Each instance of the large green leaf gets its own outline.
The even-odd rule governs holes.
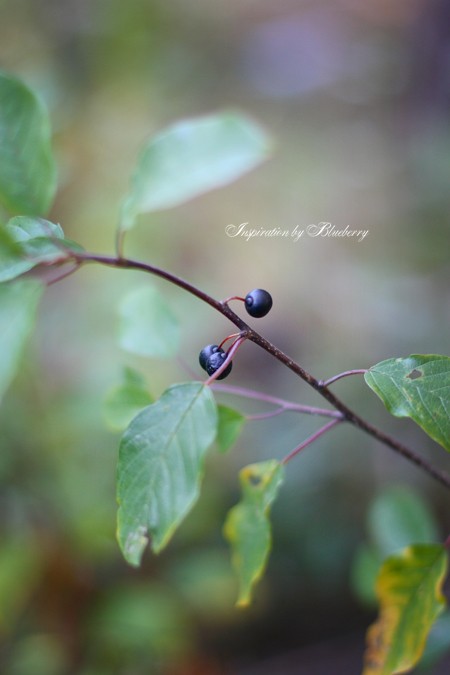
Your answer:
[[[149,538],[153,552],[157,553],[165,547],[176,529],[198,498],[203,471],[205,453],[215,438],[217,425],[217,410],[211,391],[199,382],[178,384],[169,388],[158,401],[144,409],[132,422],[122,437],[119,453],[117,494],[119,506],[118,519],[118,537],[120,546],[127,561],[138,566]]]
[[[177,352],[180,343],[179,322],[163,298],[155,287],[148,285],[135,289],[123,298],[119,308],[120,313],[119,336],[119,342],[122,348],[129,352],[140,355],[157,358],[172,358]]]
[[[410,417],[432,438],[443,446],[446,450],[450,451],[450,357],[439,355],[412,355],[406,358],[390,359],[374,365],[365,375],[366,383],[381,399],[391,414],[398,417]]]
[[[257,124],[242,114],[230,111],[203,117],[181,121],[164,130],[147,144],[140,155],[130,191],[122,205],[121,230],[131,229],[136,217],[141,213],[171,208],[210,190],[226,185],[252,169],[268,156],[270,143],[267,135]]]
[[[442,594],[442,587],[447,568],[447,554],[444,546],[423,544],[409,547],[400,554],[392,556],[385,561],[380,571],[377,582],[377,593],[380,604],[380,614],[378,620],[368,631],[364,675],[390,675],[407,672],[417,663],[423,652],[428,634],[434,622],[445,607],[445,600]]]
[[[52,202],[56,185],[56,171],[50,143],[50,126],[47,113],[36,97],[25,85],[15,78],[0,73],[0,203],[12,213],[24,213],[32,215],[41,215],[46,213]]]
[[[38,280],[26,279],[8,283],[0,284],[0,400],[16,373],[26,341],[32,329],[38,303],[44,288]]]
[[[18,216],[11,219],[2,230],[7,245],[3,245],[0,240],[0,282],[13,279],[28,271],[37,265],[44,263],[51,264],[64,261],[71,254],[65,251],[61,245],[67,248],[81,250],[81,248],[64,238],[63,230],[59,225],[43,219],[24,216]],[[58,240],[59,245],[53,240]]]
[[[239,592],[237,605],[243,607],[250,603],[254,585],[259,581],[263,574],[266,566],[271,546],[271,531],[269,517],[270,508],[277,494],[283,480],[284,472],[284,466],[275,460],[269,460],[264,462],[253,464],[243,468],[240,473],[240,480],[242,492],[242,500],[229,511],[224,527],[224,533],[232,548],[232,560],[239,579]]]

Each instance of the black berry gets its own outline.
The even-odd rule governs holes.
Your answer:
[[[259,318],[264,317],[270,310],[273,303],[271,295],[266,290],[260,289],[255,289],[248,293],[245,298],[245,306],[247,311],[252,317]]]
[[[211,376],[221,367],[225,360],[227,356],[223,350],[221,350],[211,354],[206,363],[206,372]],[[232,362],[230,362],[223,372],[218,376],[217,380],[223,379],[228,376],[231,371],[232,367]]]
[[[199,358],[199,363],[203,370],[206,370],[206,364],[209,357],[214,353],[218,352],[223,351],[217,344],[211,344],[206,346],[200,351]]]

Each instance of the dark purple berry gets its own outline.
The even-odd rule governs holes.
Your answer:
[[[245,306],[247,311],[252,317],[259,318],[264,317],[270,310],[273,303],[271,295],[266,290],[260,289],[255,289],[248,293],[245,298]]]
[[[215,344],[211,344],[206,346],[200,351],[199,358],[199,363],[203,370],[206,370],[206,364],[208,359],[212,354],[223,350],[219,346]]]
[[[210,377],[222,366],[227,357],[227,356],[223,350],[221,350],[211,354],[206,363],[206,371]],[[232,367],[232,362],[230,362],[223,372],[218,376],[217,380],[223,379],[228,376],[231,371]]]

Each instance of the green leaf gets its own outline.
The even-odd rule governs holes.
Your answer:
[[[183,120],[167,128],[149,142],[140,155],[130,191],[123,204],[120,230],[131,229],[138,214],[174,207],[199,195],[232,182],[261,163],[269,154],[270,142],[265,132],[254,122],[238,112],[229,111],[199,118]]]
[[[242,428],[246,421],[246,418],[239,412],[227,406],[219,405],[218,410],[219,417],[218,419],[217,442],[219,451],[223,453],[227,452],[230,447],[234,444],[241,432]]]
[[[229,511],[224,527],[224,533],[232,548],[232,561],[238,575],[240,588],[237,602],[237,606],[243,607],[250,604],[252,592],[255,585],[261,578],[265,570],[271,546],[271,531],[269,519],[270,507],[276,497],[284,476],[284,466],[275,460],[269,460],[264,462],[253,464],[243,468],[240,472],[240,480],[242,492],[242,500]]]
[[[153,398],[148,391],[144,378],[138,372],[128,367],[124,370],[122,382],[108,393],[105,403],[104,410],[105,420],[109,428],[115,431],[122,431],[129,425],[138,412],[153,402]]]
[[[178,384],[169,388],[158,401],[143,410],[132,422],[122,437],[119,452],[117,491],[119,507],[118,518],[118,540],[126,560],[133,565],[139,565],[144,550],[150,537],[152,550],[157,553],[165,547],[176,529],[198,499],[203,471],[204,458],[207,450],[214,440],[217,427],[217,410],[211,391],[199,382]]]
[[[42,263],[51,264],[64,261],[69,255],[52,241],[55,239],[73,250],[75,248],[81,249],[68,240],[64,239],[64,234],[60,226],[44,219],[18,216],[11,219],[3,229],[6,238],[7,236],[12,245],[2,247],[0,241],[0,282],[10,280],[28,271],[37,265]]]
[[[17,370],[26,341],[32,329],[38,302],[45,287],[37,280],[28,279],[8,283],[0,284],[0,324],[1,328],[0,335],[0,401],[11,382]]]
[[[425,503],[416,492],[408,488],[398,486],[392,487],[378,495],[371,506],[368,517],[368,525],[372,540],[383,558],[413,543],[431,543],[437,540],[439,535],[433,516]]]
[[[446,605],[442,592],[442,587],[447,568],[447,556],[445,548],[441,545],[418,544],[405,549],[401,554],[389,557],[383,564],[377,582],[377,594],[380,604],[380,614],[377,622],[369,628],[367,636],[367,646],[363,675],[392,675],[409,671],[419,660],[423,652],[428,634],[433,624]]]
[[[412,355],[407,358],[390,359],[377,364],[371,368],[365,375],[366,383],[381,399],[388,410],[392,415],[399,417],[410,417],[432,438],[450,452],[450,357],[439,355]]]
[[[50,126],[47,113],[33,93],[21,81],[0,72],[0,203],[12,213],[24,213],[32,215],[41,215],[46,213],[52,203],[56,186],[56,171],[50,143]]]
[[[171,358],[177,353],[180,341],[179,326],[178,320],[167,305],[166,301],[153,286],[147,285],[130,292],[122,301],[119,308],[120,315],[119,332],[119,343],[122,348],[129,352],[143,356],[158,358]]]

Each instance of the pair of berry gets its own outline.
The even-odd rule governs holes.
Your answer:
[[[247,311],[250,315],[256,318],[260,318],[266,315],[270,310],[272,306],[272,297],[268,292],[262,289],[255,289],[247,294],[245,298],[232,298],[243,300]],[[227,355],[220,345],[210,344],[203,348],[199,355],[199,362],[201,367],[211,376],[223,365],[227,357]],[[228,365],[217,378],[218,380],[223,379],[228,376],[232,368],[232,361]]]
[[[214,344],[211,344],[204,347],[199,354],[199,362],[201,367],[211,376],[221,367],[226,359],[227,355],[223,349],[218,345]],[[223,379],[228,376],[232,368],[232,361],[228,365],[224,370],[217,378],[218,380]]]

